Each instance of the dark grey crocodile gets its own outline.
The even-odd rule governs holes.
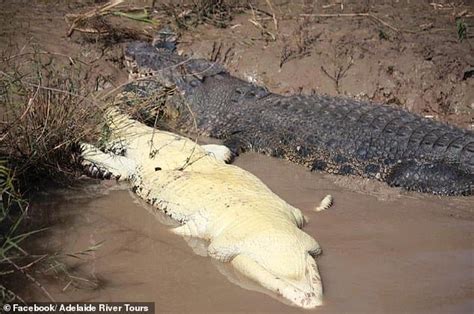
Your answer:
[[[472,195],[474,190],[474,132],[443,123],[421,117],[401,109],[352,99],[317,95],[305,96],[300,95],[284,96],[268,92],[264,87],[260,87],[232,76],[219,64],[201,59],[187,58],[145,42],[133,42],[125,49],[125,56],[133,72],[151,76],[142,92],[149,93],[164,86],[176,86],[179,96],[171,97],[167,102],[167,106],[180,112],[175,124],[180,130],[191,132],[197,129],[202,134],[221,139],[237,154],[243,151],[251,150],[286,159],[305,165],[314,170],[346,175],[357,175],[382,180],[392,186],[399,186],[409,190],[445,195]]]

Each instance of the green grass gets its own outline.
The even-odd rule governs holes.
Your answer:
[[[16,260],[28,254],[21,248],[21,243],[30,235],[34,234],[34,231],[26,232],[22,232],[20,227],[23,220],[26,215],[28,208],[28,204],[15,189],[15,181],[13,171],[7,165],[7,160],[0,160],[0,187],[1,191],[0,214],[0,304],[7,302],[17,302],[22,300],[5,282],[5,278],[14,274],[16,270],[12,264]]]
[[[460,18],[459,17],[456,21],[456,25],[458,37],[458,40],[461,42],[467,39],[468,27],[464,20]]]

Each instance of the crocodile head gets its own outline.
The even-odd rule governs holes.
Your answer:
[[[320,249],[316,241],[300,230],[295,234],[289,234],[281,232],[273,232],[264,236],[258,237],[230,262],[242,274],[258,283],[275,294],[279,299],[283,299],[288,303],[304,308],[313,308],[322,304],[322,296],[323,292],[321,279],[317,265],[314,256],[320,253]]]
[[[220,125],[226,123],[231,115],[238,114],[239,110],[236,104],[263,98],[269,94],[266,89],[231,76],[226,71],[220,64],[206,60],[181,56],[168,49],[145,42],[132,42],[124,49],[125,64],[133,81],[125,86],[125,90],[142,98],[156,99],[155,95],[166,95],[159,104],[160,108],[155,111],[167,113],[162,117],[171,125],[177,122],[181,131],[192,133],[196,132],[196,125],[202,135],[220,137],[216,134],[224,130]],[[156,121],[155,116],[144,114],[151,121]],[[214,112],[213,118],[209,116],[208,112]],[[231,107],[237,108],[232,112]],[[153,100],[154,105],[159,103]],[[225,118],[220,118],[225,114]],[[171,91],[168,95],[167,90]]]
[[[231,266],[234,274],[230,280],[247,289],[260,291],[288,304],[304,308],[313,308],[322,304],[322,297],[323,293],[322,282],[316,262],[314,257],[321,252],[319,245],[313,238],[296,228],[268,229],[256,234],[253,232],[242,241],[221,241],[217,248],[211,243],[208,250],[209,255]]]
[[[175,86],[183,93],[192,89],[199,81],[208,76],[227,72],[224,68],[217,63],[208,61],[203,59],[187,58],[179,55],[168,49],[145,42],[133,42],[128,44],[124,51],[125,64],[128,69],[131,78],[149,78],[156,82],[165,86]]]

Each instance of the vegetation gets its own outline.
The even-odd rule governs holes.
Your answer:
[[[33,224],[26,224],[29,213],[28,195],[31,191],[50,183],[69,184],[79,173],[77,153],[78,143],[85,140],[96,140],[98,136],[97,126],[102,112],[92,96],[86,92],[87,72],[81,68],[80,63],[68,58],[67,63],[59,61],[47,53],[35,51],[15,55],[2,57],[0,72],[0,113],[3,117],[0,127],[0,259],[0,302],[22,301],[9,283],[17,280],[12,278],[20,277],[32,281],[41,288],[29,272],[31,267],[41,261],[47,261],[51,266],[54,257],[56,266],[61,264],[57,255],[31,256],[23,246],[24,240],[33,234],[42,231]]]
[[[0,187],[1,191],[0,214],[0,276],[5,277],[16,271],[12,264],[15,257],[24,253],[20,246],[21,242],[30,234],[20,232],[19,227],[25,215],[28,208],[27,204],[16,191],[15,184],[12,171],[6,165],[6,160],[0,160]],[[0,281],[0,303],[22,300],[10,289],[4,283]]]
[[[467,33],[468,29],[467,25],[464,21],[463,19],[459,18],[456,21],[456,25],[458,37],[458,40],[461,42],[467,39]]]
[[[62,183],[78,173],[77,163],[74,157],[77,150],[77,142],[97,138],[97,124],[100,119],[100,110],[91,94],[87,94],[87,71],[82,70],[77,64],[62,64],[48,55],[34,53],[30,56],[15,56],[6,61],[6,69],[0,72],[0,89],[1,111],[4,117],[0,131],[0,156],[9,161],[9,167],[13,169],[22,189],[27,187],[21,183],[28,183],[28,188],[33,188],[40,182],[58,182]]]
[[[227,27],[235,14],[242,11],[249,6],[249,1],[229,0],[194,0],[192,1],[183,1],[171,2],[165,5],[164,7],[166,14],[174,19],[174,23],[180,28],[188,29],[204,23],[210,24],[222,28]]]

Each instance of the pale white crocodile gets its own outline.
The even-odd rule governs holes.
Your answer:
[[[183,236],[200,238],[209,241],[207,254],[219,261],[228,263],[242,274],[295,305],[305,308],[313,308],[322,304],[322,282],[314,257],[321,252],[319,244],[310,236],[300,229],[306,220],[300,210],[290,205],[276,195],[256,177],[243,169],[224,163],[231,154],[226,147],[214,145],[198,145],[190,139],[171,133],[153,129],[111,109],[107,113],[109,135],[107,147],[102,151],[88,143],[82,145],[84,163],[92,172],[108,173],[112,177],[130,181],[135,192],[145,200],[180,224],[172,231]]]

